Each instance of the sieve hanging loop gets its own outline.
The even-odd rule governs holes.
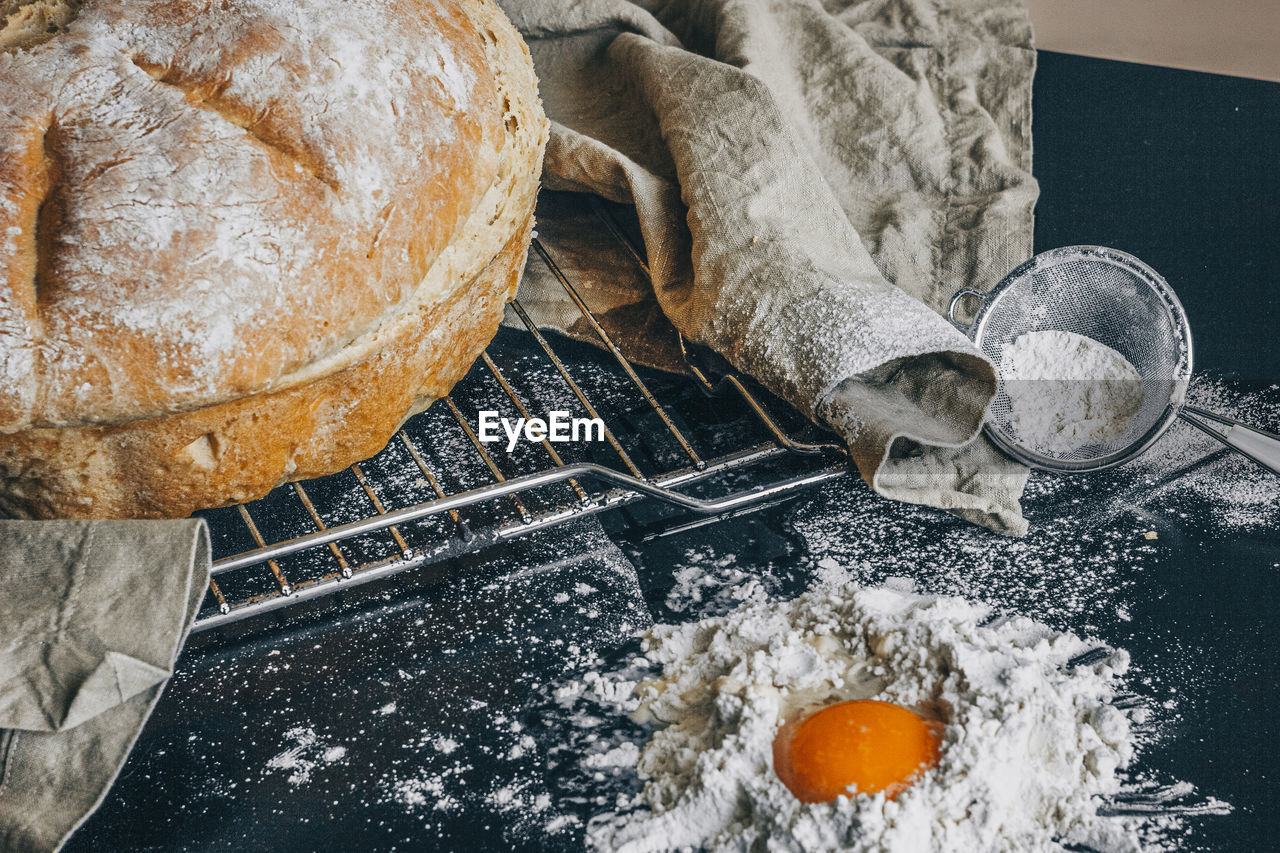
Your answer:
[[[948,306],[946,315],[948,319],[957,329],[969,335],[973,324],[965,324],[957,319],[956,313],[961,301],[968,297],[976,298],[984,308],[988,294],[972,289],[962,289],[955,292]]]

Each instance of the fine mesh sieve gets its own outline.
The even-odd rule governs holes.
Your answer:
[[[1012,271],[989,293],[963,289],[953,296],[947,317],[970,336],[1002,378],[984,429],[993,442],[1009,455],[1032,467],[1061,472],[1098,471],[1127,462],[1148,449],[1179,416],[1272,470],[1280,472],[1280,438],[1224,417],[1184,405],[1192,368],[1192,340],[1187,316],[1172,289],[1159,274],[1130,254],[1104,247],[1070,246],[1041,253]],[[1031,439],[1015,430],[1009,372],[1004,362],[1007,347],[1026,332],[1059,331],[1085,336],[1122,354],[1136,370],[1141,383],[1141,407],[1118,429],[1065,447]],[[969,325],[957,321],[956,312],[967,299],[981,304]],[[1080,379],[1095,386],[1124,380]]]

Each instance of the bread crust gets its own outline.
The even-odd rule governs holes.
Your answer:
[[[309,384],[153,419],[111,426],[35,429],[0,438],[0,471],[6,473],[0,508],[20,518],[182,518],[201,508],[256,499],[283,482],[326,475],[378,453],[407,416],[447,393],[496,333],[505,303],[514,296],[526,257],[531,216],[496,257],[472,280],[445,299],[417,307],[384,332],[386,344],[348,367]]]
[[[0,417],[0,433],[40,427],[119,423],[197,408],[299,383],[299,372],[334,356],[407,304],[430,268],[498,180],[510,132],[504,125],[525,55],[517,36],[486,0],[229,0],[86,0],[66,29],[43,43],[0,53]]]
[[[324,241],[343,222],[359,239],[358,253],[332,251],[305,273],[264,283],[263,276],[209,280],[250,301],[253,312],[234,311],[229,339],[217,358],[201,360],[194,351],[165,350],[173,336],[123,333],[119,323],[104,325],[115,337],[108,342],[70,332],[60,344],[51,334],[45,281],[33,273],[30,304],[22,303],[25,278],[12,272],[0,285],[0,506],[17,517],[184,517],[196,509],[258,498],[281,482],[332,473],[378,452],[406,417],[448,391],[495,334],[505,302],[513,297],[529,244],[537,185],[547,131],[526,46],[491,0],[385,0],[399,26],[420,13],[414,32],[446,5],[455,13],[447,26],[467,32],[454,41],[459,60],[483,71],[485,95],[464,119],[450,117],[467,143],[435,149],[398,181],[413,215],[395,215],[371,222],[334,216],[329,226],[313,228],[309,240]],[[318,179],[319,165],[301,177],[288,177],[272,210],[295,205],[291,229],[330,213],[331,197],[350,185],[340,171],[337,191]],[[159,254],[156,269],[121,290],[136,302],[187,289],[187,302],[195,291],[187,267]],[[62,50],[93,15],[121,12],[115,2],[88,1],[66,32],[28,52]],[[0,200],[30,201],[12,190],[14,176],[38,174],[39,166],[0,159]],[[293,169],[269,143],[244,139],[263,168]],[[72,346],[88,350],[73,381],[57,360]],[[110,284],[69,278],[62,295],[112,289]],[[216,317],[205,317],[174,333],[188,337],[218,329]],[[18,54],[0,54],[0,93],[6,79]],[[192,392],[182,371],[211,374]],[[34,380],[15,389],[10,379],[29,367]],[[182,77],[177,87],[186,92],[203,84]],[[406,264],[379,257],[379,246],[400,257]],[[43,337],[22,339],[38,325]],[[15,346],[15,304],[21,325]],[[13,113],[6,94],[0,113]],[[0,141],[9,128],[0,114]],[[274,0],[251,0],[273,8]]]

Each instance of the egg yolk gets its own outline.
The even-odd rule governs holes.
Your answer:
[[[942,725],[899,705],[875,700],[854,700],[831,705],[785,725],[780,729],[773,742],[773,760],[775,773],[798,800],[811,803],[832,801],[841,794],[850,794],[849,786],[856,786],[856,793],[872,794],[885,790],[890,800],[911,785],[919,774],[936,764],[939,757]]]

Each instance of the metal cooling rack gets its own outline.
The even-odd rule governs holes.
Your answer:
[[[509,308],[528,333],[503,331],[452,392],[403,426],[378,456],[329,477],[281,486],[259,501],[200,513],[209,521],[214,550],[213,577],[194,630],[210,629],[443,560],[578,517],[652,498],[664,505],[701,515],[727,514],[846,474],[845,451],[784,403],[729,372],[712,380],[681,341],[691,377],[677,377],[633,365],[623,354],[543,243],[535,238],[531,248],[560,283],[604,349],[561,338],[554,348],[517,299]],[[523,443],[508,455],[502,443],[482,444],[466,413],[488,407],[524,417],[558,406],[605,421],[604,442],[563,445]],[[602,203],[591,204],[602,226],[647,277],[645,258]]]

